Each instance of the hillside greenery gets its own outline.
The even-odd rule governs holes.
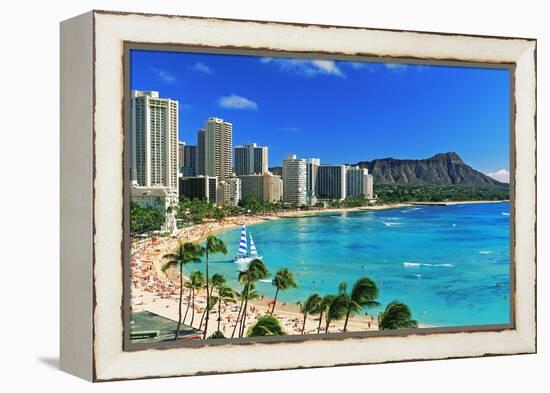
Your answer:
[[[403,202],[434,202],[457,201],[506,200],[510,199],[509,187],[485,186],[440,185],[387,185],[381,184],[374,186],[374,191],[377,196],[377,204],[383,204]]]

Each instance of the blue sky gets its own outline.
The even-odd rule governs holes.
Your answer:
[[[323,163],[350,163],[377,158],[426,158],[440,152],[455,151],[471,166],[486,173],[509,169],[509,124],[510,112],[509,71],[501,69],[349,62],[322,60],[307,60],[225,55],[134,50],[131,54],[131,89],[159,91],[161,97],[168,97],[179,101],[180,140],[195,145],[197,131],[211,115],[233,122],[233,145],[252,142],[269,146],[269,166],[279,166],[286,155],[292,153],[304,158],[319,157]]]

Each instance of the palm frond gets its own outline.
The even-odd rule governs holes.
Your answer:
[[[286,333],[276,318],[271,316],[265,316],[260,318],[259,318],[257,322],[248,329],[247,336],[251,337],[266,336],[286,335]]]
[[[398,301],[393,301],[386,306],[385,310],[380,313],[378,317],[379,327],[380,330],[390,330],[408,328],[414,328],[418,327],[418,322],[412,318],[412,314],[410,308],[405,304]]]
[[[290,270],[286,268],[278,270],[271,283],[280,290],[284,291],[291,288],[297,288],[298,286],[294,276]]]

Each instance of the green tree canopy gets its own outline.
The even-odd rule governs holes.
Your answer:
[[[251,337],[268,336],[286,335],[286,332],[284,331],[277,318],[270,316],[265,316],[258,319],[257,322],[248,329],[247,336]]]
[[[407,305],[396,300],[388,304],[384,311],[380,313],[378,317],[379,329],[382,330],[389,330],[409,328],[417,328],[418,325],[417,321],[412,319],[412,314],[410,309]]]

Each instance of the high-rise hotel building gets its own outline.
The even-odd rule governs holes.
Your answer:
[[[238,176],[256,174],[262,174],[268,171],[268,148],[265,146],[259,146],[255,143],[236,146],[234,149],[234,164],[235,174]]]
[[[317,196],[321,198],[334,199],[338,199],[342,200],[346,198],[346,171],[347,167],[344,165],[321,165],[318,167],[317,180]]]
[[[228,178],[218,183],[217,196],[216,203],[220,206],[232,205],[236,206],[241,199],[241,179],[237,177],[231,177],[233,178]]]
[[[178,144],[178,169],[179,169],[183,166],[185,161],[184,158],[184,150],[186,145],[185,142],[181,141],[179,141]]]
[[[159,93],[155,91],[131,91],[131,154],[130,173],[132,184],[146,187],[163,186],[177,192],[178,188],[178,101],[159,97]]]
[[[218,192],[218,180],[216,177],[202,176],[196,176],[194,177],[183,177],[179,179],[179,193],[180,197],[184,197],[190,199],[194,199],[205,200],[214,203],[216,202]]]
[[[367,199],[373,199],[373,176],[368,173],[368,169],[364,168],[360,168],[357,166],[352,166],[347,168],[346,181],[346,192],[348,197],[363,197]]]
[[[198,157],[197,153],[198,149],[197,145],[185,145],[183,151],[183,165],[180,165],[180,170],[183,177],[197,176],[198,172]]]
[[[284,203],[288,203],[295,204],[299,206],[306,204],[307,200],[306,195],[306,161],[303,159],[297,159],[296,155],[289,155],[283,162],[282,174],[283,186],[283,199]]]
[[[308,204],[312,204],[315,199],[316,194],[317,182],[318,169],[320,165],[320,158],[307,158],[306,161],[306,189]]]
[[[232,123],[226,122],[222,119],[214,117],[210,117],[206,122],[204,128],[204,171],[206,176],[216,176],[220,182],[232,176]],[[199,148],[201,143],[199,138]]]
[[[281,177],[273,174],[268,171],[262,174],[243,175],[238,178],[241,180],[241,194],[243,200],[251,196],[255,197],[257,200],[265,202],[277,203],[281,202],[282,198],[283,183]]]
[[[197,134],[197,166],[196,175],[205,175],[205,129],[200,129]]]

